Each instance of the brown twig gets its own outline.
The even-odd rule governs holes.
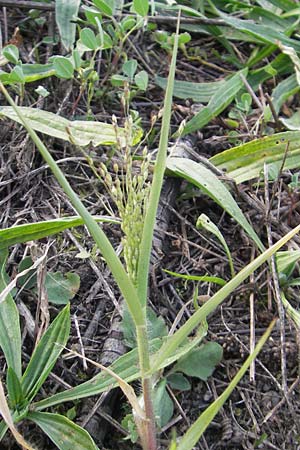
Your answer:
[[[286,398],[287,396],[288,389],[287,386],[287,378],[286,355],[286,348],[285,325],[285,313],[281,298],[279,282],[277,274],[275,259],[274,254],[271,258],[270,265],[272,276],[274,289],[278,312],[279,318],[281,349],[281,363],[282,385],[282,390]],[[267,210],[266,219],[266,228],[267,230],[268,244],[270,248],[273,244],[273,241],[271,231],[271,227],[268,213],[270,206],[269,190],[268,179],[268,168],[267,164],[264,164],[264,174],[265,194],[266,212]],[[288,398],[287,401],[289,403]]]
[[[255,348],[255,308],[254,306],[255,302],[254,297],[254,293],[255,292],[251,291],[250,296],[249,303],[250,301],[250,353],[254,353],[253,352]],[[255,382],[255,359],[251,362],[250,369],[250,382]],[[253,246],[251,254],[251,261],[253,261],[255,256],[255,250]],[[254,274],[253,272],[250,276],[250,283],[254,285]]]
[[[283,127],[280,121],[276,111],[272,100],[269,94],[267,93],[264,94],[271,111],[275,124],[277,130],[280,131],[281,131]]]

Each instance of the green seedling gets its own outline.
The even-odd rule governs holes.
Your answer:
[[[235,105],[230,111],[228,115],[229,119],[234,120],[240,121],[241,119],[244,120],[252,111],[252,98],[250,94],[248,93],[243,93],[240,97],[239,99],[236,99],[236,103]]]
[[[159,30],[154,32],[154,38],[156,42],[160,45],[162,49],[166,50],[169,54],[171,54],[173,49],[174,43],[175,34],[169,35],[171,34],[166,31]],[[186,32],[184,33],[179,34],[178,39],[178,47],[181,48],[184,52],[185,48],[185,44],[186,44],[191,41],[191,37],[189,33]]]
[[[221,243],[223,246],[225,251],[228,258],[231,274],[232,277],[236,276],[235,275],[233,260],[228,246],[222,234],[219,229],[205,214],[201,214],[198,219],[196,224],[196,228],[198,229],[202,229],[203,228],[207,231],[215,235]]]
[[[129,88],[130,92],[130,100],[134,97],[138,91],[143,92],[147,91],[148,83],[148,73],[144,70],[137,72],[137,60],[127,60],[122,66],[121,72],[122,70],[123,75],[113,75],[111,78],[111,82],[113,86],[121,87],[127,84]]]

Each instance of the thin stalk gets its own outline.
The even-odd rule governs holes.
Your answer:
[[[145,218],[140,250],[141,257],[138,264],[137,283],[138,295],[143,307],[147,302],[148,278],[153,235],[155,224],[158,205],[164,177],[166,165],[167,151],[168,146],[172,103],[173,90],[175,74],[178,45],[178,39],[180,19],[180,11],[179,11],[175,38],[173,52],[167,86],[163,110],[163,115],[159,146],[158,152],[155,164],[152,184],[149,201],[149,206]]]
[[[147,328],[146,323],[144,326],[140,326],[136,327],[138,348],[143,395],[145,415],[146,419],[143,424],[144,430],[145,443],[143,446],[144,450],[157,450],[157,445],[156,437],[155,418],[153,408],[153,404],[151,395],[152,393],[152,377],[146,374],[150,369],[150,360],[149,343],[147,333]]]
[[[137,278],[137,286],[138,296],[144,311],[147,303],[148,278],[153,236],[159,200],[162,187],[165,170],[169,135],[171,114],[172,100],[176,63],[180,17],[180,12],[179,12],[173,52],[166,93],[165,97],[161,133],[158,153],[155,164],[152,184],[149,201],[149,206],[145,216],[140,251],[140,257],[138,265]],[[157,446],[155,425],[155,421],[152,398],[152,381],[149,372],[151,367],[146,322],[144,326],[136,327],[143,395],[146,419],[144,423],[145,433],[145,441],[142,439],[144,450],[156,450]]]
[[[82,218],[88,230],[93,237],[97,245],[101,251],[114,277],[127,304],[136,326],[145,324],[144,314],[139,301],[137,291],[133,285],[121,262],[104,232],[90,214],[72,188],[61,170],[58,166],[46,147],[36,133],[31,127],[22,113],[16,105],[1,82],[0,83],[0,88],[7,100],[21,120],[23,125],[26,129],[40,152],[42,156],[49,166],[53,174],[59,183],[75,209]]]

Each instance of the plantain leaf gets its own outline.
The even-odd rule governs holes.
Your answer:
[[[172,373],[166,377],[168,385],[173,389],[181,391],[187,391],[191,389],[191,385],[187,378],[182,375],[184,374],[180,373]]]
[[[5,423],[9,428],[13,436],[21,447],[25,450],[34,450],[24,439],[22,435],[19,433],[14,424],[14,420],[11,412],[8,405],[3,386],[1,380],[0,381],[0,413]],[[2,429],[4,433],[6,429],[6,428],[3,423]]]
[[[56,21],[60,34],[62,42],[67,51],[70,51],[75,41],[76,31],[76,22],[81,1],[79,0],[55,0],[55,13]]]
[[[207,124],[215,117],[219,115],[232,101],[235,97],[239,91],[244,85],[241,75],[247,76],[247,69],[243,69],[235,74],[235,75],[223,84],[218,89],[210,100],[207,106],[205,107],[199,112],[188,122],[184,128],[182,135],[190,134],[191,133],[202,128]]]
[[[23,393],[22,387],[18,378],[12,367],[8,367],[7,371],[6,382],[6,386],[8,394],[10,408],[14,410],[18,407],[22,406],[22,403],[25,399]]]
[[[263,43],[267,43],[274,44],[277,46],[281,44],[292,47],[298,52],[300,51],[300,42],[297,40],[288,37],[283,33],[274,28],[264,25],[254,23],[250,21],[238,19],[218,11],[218,13],[220,16],[227,24],[236,29],[244,32],[258,39]]]
[[[19,318],[19,314],[12,296],[10,293],[6,296],[5,300],[0,303],[0,346],[4,354],[8,367],[11,367],[18,378],[20,379],[21,375],[21,335]],[[8,279],[5,270],[5,266],[8,254],[7,250],[0,250],[0,292],[6,288]]]
[[[0,230],[0,250],[7,248],[13,245],[43,238],[60,232],[66,229],[82,225],[84,224],[83,218],[76,216],[71,216],[62,218],[28,224],[24,224]],[[120,223],[117,219],[111,218],[107,216],[93,216],[97,222]]]
[[[281,107],[286,100],[291,96],[295,94],[299,91],[300,88],[298,83],[297,82],[296,76],[297,75],[293,74],[287,78],[280,82],[273,91],[272,94],[272,100],[274,108],[277,113],[279,113]]]
[[[259,139],[250,142],[225,151],[210,158],[210,162],[216,167],[224,172],[237,183],[241,183],[248,180],[258,177],[263,169],[265,163],[268,164],[277,165],[278,169],[281,167],[283,159],[285,158],[284,168],[289,169],[299,167],[300,155],[300,132],[283,132]]]
[[[282,123],[285,127],[287,129],[293,131],[300,131],[300,113],[298,109],[292,116],[288,118],[280,117],[281,124]]]
[[[26,417],[35,423],[42,429],[60,450],[97,450],[97,447],[88,432],[64,416],[58,414],[39,412],[29,412]]]
[[[92,121],[80,121],[82,120],[71,121],[67,119],[50,112],[28,107],[18,107],[31,127],[37,131],[72,143],[79,146],[85,146],[91,144],[94,146],[105,145],[112,145],[117,143],[117,139],[115,127],[110,124]],[[0,107],[0,114],[22,124],[22,121],[12,107]],[[118,136],[121,142],[125,143],[125,134],[124,129],[118,127]],[[137,143],[141,137],[141,130],[137,129],[136,133],[133,137],[132,144]]]
[[[167,163],[167,168],[177,175],[184,178],[191,183],[195,185],[211,198],[218,204],[239,223],[256,244],[259,249],[263,251],[264,247],[257,234],[247,220],[234,199],[228,190],[225,184],[219,180],[217,176],[210,170],[201,164],[185,158],[169,157]]]
[[[48,376],[63,349],[68,339],[70,330],[70,306],[66,305],[64,309],[59,314],[52,323],[42,337],[35,349],[23,376],[21,385],[25,396],[27,400],[31,401],[34,397]]]
[[[198,83],[178,80],[174,80],[174,87],[173,96],[183,99],[191,99],[196,102],[207,103],[210,101],[212,96],[217,92],[220,87],[224,86],[225,80],[218,81],[212,82],[208,82]],[[166,89],[167,83],[167,79],[156,75],[155,82],[160,88]]]
[[[146,313],[147,317],[147,335],[149,340],[153,340],[157,338],[165,336],[168,334],[168,330],[164,321],[162,317],[158,317],[152,309],[149,306]],[[126,344],[129,348],[133,348],[137,346],[136,333],[133,320],[127,308],[125,308],[123,312],[122,321],[122,330],[124,339]]]

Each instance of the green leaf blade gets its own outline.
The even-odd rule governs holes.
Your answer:
[[[0,251],[13,245],[43,238],[53,235],[70,228],[84,225],[84,222],[82,218],[78,216],[72,216],[45,221],[19,225],[12,227],[0,230]],[[104,216],[94,216],[94,219],[98,222],[119,223],[118,219],[111,218]]]
[[[133,0],[133,8],[135,13],[143,17],[146,17],[148,13],[149,9],[149,1],[147,0]]]
[[[204,381],[206,381],[210,375],[211,376],[216,366],[221,360],[223,355],[223,351],[221,346],[215,342],[209,342],[202,345],[198,348],[194,349],[186,355],[181,358],[176,364],[173,370],[184,373],[186,375],[199,378]]]
[[[209,102],[207,106],[205,107],[199,112],[188,122],[184,128],[182,136],[189,134],[202,128],[210,122],[213,118],[217,116],[230,104],[244,84],[241,75],[247,76],[247,69],[243,69],[242,71],[236,73],[231,79],[227,81],[223,84],[221,86],[212,97]]]
[[[62,42],[67,51],[70,51],[75,41],[76,33],[76,22],[78,15],[79,8],[81,1],[79,0],[55,0],[55,9],[56,21],[60,34]]]
[[[70,331],[70,307],[68,304],[53,321],[37,345],[22,378],[22,388],[25,396],[28,400],[32,400],[48,376],[67,342]]]
[[[45,286],[47,290],[48,297],[48,301],[53,304],[60,305],[66,305],[76,294],[79,289],[80,285],[80,278],[78,274],[70,272],[64,274],[60,272],[48,272],[46,276]]]
[[[55,137],[79,146],[85,146],[91,144],[94,146],[105,145],[113,145],[117,143],[116,131],[113,125],[94,121],[82,121],[80,120],[70,121],[56,114],[34,108],[26,107],[19,107],[19,109],[29,124],[34,130],[50,136]],[[0,116],[3,115],[21,124],[23,122],[12,107],[0,107]],[[118,127],[118,138],[124,143],[125,135],[124,129]],[[137,143],[141,137],[140,128],[133,137],[133,141],[131,144]]]
[[[22,405],[22,403],[25,399],[24,398],[22,387],[19,379],[16,374],[12,368],[13,367],[8,367],[6,379],[6,385],[8,394],[9,402],[10,407],[13,409],[17,408],[17,407]]]
[[[21,379],[21,348],[22,346],[19,315],[17,307],[11,294],[8,294],[3,302],[0,303],[0,346],[5,356],[8,367],[11,367],[18,378]],[[6,250],[0,250],[0,293],[7,287],[7,276],[5,270],[5,266],[8,253]]]
[[[38,412],[28,412],[27,418],[39,426],[48,436],[60,450],[97,450],[97,447],[88,432],[64,416],[58,414]]]
[[[61,56],[56,56],[54,59],[53,64],[53,68],[54,66],[56,76],[63,79],[72,79],[74,74],[74,68],[71,62],[68,58]]]
[[[225,84],[224,80],[213,82],[198,83],[178,80],[174,80],[174,90],[173,95],[178,98],[185,99],[191,99],[196,102],[205,103],[209,103],[213,95]],[[155,83],[161,88],[165,89],[167,84],[167,79],[156,75],[155,79]]]
[[[271,136],[264,137],[230,149],[212,157],[209,161],[222,171],[226,172],[227,176],[234,179],[237,184],[260,176],[261,171],[263,170],[264,164],[275,164],[280,168],[285,157],[284,169],[289,169],[299,167],[300,153],[300,131],[292,131],[290,132],[277,133]]]

